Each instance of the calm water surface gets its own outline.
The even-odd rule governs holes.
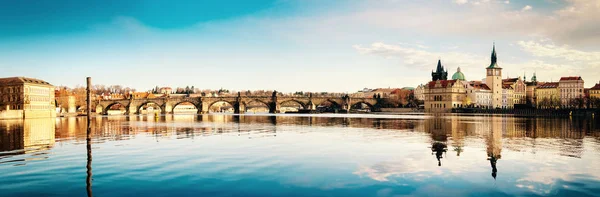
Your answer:
[[[281,116],[183,115],[157,116],[121,116],[99,117],[93,119],[93,134],[91,140],[91,184],[86,184],[88,159],[85,118],[67,118],[0,121],[0,196],[85,196],[89,193],[95,196],[600,196],[600,122],[595,119],[541,119],[502,117],[395,115],[351,115]]]

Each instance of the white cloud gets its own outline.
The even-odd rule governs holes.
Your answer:
[[[438,59],[441,58],[443,64],[447,69],[448,67],[455,69],[459,66],[463,68],[468,67],[481,67],[481,65],[485,64],[485,58],[480,56],[469,53],[453,52],[432,52],[424,50],[429,47],[417,46],[417,48],[401,45],[394,45],[377,42],[378,43],[373,43],[369,46],[354,45],[353,47],[362,54],[366,54],[379,56],[387,58],[398,58],[402,60],[405,65],[420,68],[427,70],[435,67]]]
[[[600,52],[588,52],[574,49],[567,45],[558,46],[548,40],[541,40],[540,42],[532,41],[520,41],[516,43],[521,47],[522,50],[531,54],[538,57],[542,57],[557,58],[572,61],[577,61],[578,63],[599,64],[600,62]]]
[[[455,3],[460,5],[468,3],[468,0],[454,0],[454,4]]]
[[[506,0],[508,1],[504,1],[505,4],[510,4],[510,1]]]
[[[524,6],[521,10],[522,11],[528,11],[532,9],[533,8],[529,5]]]

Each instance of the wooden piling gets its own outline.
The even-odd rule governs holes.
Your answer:
[[[86,167],[87,171],[86,184],[86,188],[88,197],[92,197],[93,196],[92,191],[92,159],[91,138],[91,132],[92,134],[91,127],[91,86],[92,88],[91,81],[91,77],[86,78],[87,82],[87,86],[86,90],[87,96],[87,101],[86,105],[87,109],[87,132],[86,141],[87,147],[86,145],[87,151],[87,163]]]

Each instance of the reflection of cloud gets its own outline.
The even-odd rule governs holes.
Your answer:
[[[438,169],[433,171],[424,167],[424,166],[413,159],[409,158],[405,158],[402,162],[384,162],[376,164],[372,166],[360,166],[358,170],[352,173],[361,176],[365,176],[377,181],[384,182],[390,181],[389,178],[395,176],[400,176],[404,174],[410,174],[416,179],[423,179],[431,177],[432,174],[441,174],[441,170]]]

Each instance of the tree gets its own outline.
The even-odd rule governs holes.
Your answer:
[[[595,108],[600,109],[600,98],[596,97],[592,97],[591,99],[590,97],[590,101],[592,108]]]
[[[579,98],[571,99],[569,105],[572,107],[583,108],[584,104],[584,99],[580,97]]]

